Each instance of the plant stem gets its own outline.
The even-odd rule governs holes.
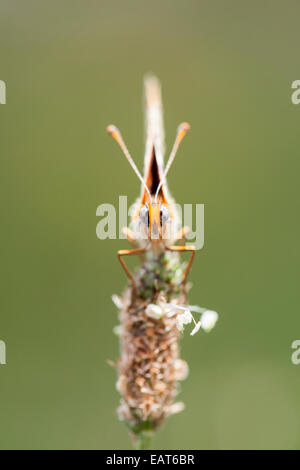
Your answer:
[[[140,433],[136,434],[136,449],[139,450],[143,450],[150,449],[151,445],[152,438],[153,434],[151,431],[141,431]]]

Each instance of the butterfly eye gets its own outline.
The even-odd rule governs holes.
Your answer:
[[[147,206],[143,206],[140,211],[140,212],[139,216],[142,222],[149,227],[149,210]]]
[[[160,217],[161,225],[163,225],[169,218],[169,212],[166,206],[162,205],[160,211]]]

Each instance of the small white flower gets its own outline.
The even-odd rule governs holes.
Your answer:
[[[191,323],[193,320],[193,318],[190,311],[187,309],[183,312],[185,313],[178,314],[176,320],[176,325],[179,331],[183,331],[184,327],[184,325]]]
[[[195,305],[190,305],[189,308],[191,312],[202,313],[207,309],[205,309]]]
[[[158,305],[153,304],[149,304],[146,308],[145,312],[147,316],[156,320],[160,319],[163,315],[163,309]]]
[[[217,312],[211,310],[207,310],[202,314],[201,321],[202,329],[207,332],[209,332],[215,325],[218,319],[218,315]]]
[[[193,317],[189,309],[186,309],[184,313],[180,315],[182,318],[182,320],[184,324],[188,324],[192,322],[193,318]]]
[[[194,328],[190,334],[192,336],[198,332],[201,326],[201,321],[198,321],[198,324],[197,322]]]
[[[182,306],[175,304],[170,303],[166,303],[164,304],[164,308],[165,314],[169,317],[171,317],[181,312],[186,310],[187,307]]]
[[[113,296],[112,294],[112,300],[115,305],[118,309],[122,309],[123,305],[121,300],[120,297],[114,294]]]
[[[186,379],[189,373],[189,370],[187,362],[181,359],[177,359],[174,363],[174,372],[175,370],[174,376],[176,381],[181,381]]]
[[[179,331],[183,332],[185,325],[194,322],[194,327],[191,333],[191,336],[195,335],[201,328],[205,331],[208,332],[214,327],[218,318],[217,312],[193,305],[186,305],[166,302],[164,298],[158,300],[158,304],[150,304],[147,306],[145,311],[147,316],[156,320],[161,319],[164,315],[170,318],[176,315],[176,326]],[[202,314],[201,321],[197,322],[191,312]],[[114,299],[115,303],[117,304],[118,300]]]
[[[126,384],[127,386],[126,377],[124,375],[120,375],[116,383],[116,388],[118,392],[123,393],[126,391]]]
[[[185,406],[183,402],[177,402],[169,406],[168,413],[170,415],[179,413],[184,410]]]
[[[177,329],[181,332],[184,330],[184,325],[180,317],[180,314],[176,319],[176,325]]]
[[[113,333],[118,336],[120,336],[122,333],[122,326],[120,325],[116,325],[113,329]]]

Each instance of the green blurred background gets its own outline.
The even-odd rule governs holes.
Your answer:
[[[139,182],[117,147],[105,133],[106,124],[118,124],[140,169],[143,157],[142,77],[148,70],[158,74],[163,84],[167,149],[172,145],[177,124],[186,119],[193,126],[169,175],[169,188],[179,203],[205,203],[205,246],[196,256],[191,276],[194,285],[189,302],[218,310],[221,320],[210,335],[186,336],[182,342],[182,355],[190,364],[190,377],[183,383],[180,397],[186,404],[186,411],[170,419],[154,440],[154,448],[300,448],[300,368],[291,363],[291,341],[300,338],[299,299],[299,140],[300,108],[291,103],[291,82],[300,78],[298,41],[300,5],[298,1],[142,1],[31,1],[0,0],[0,78],[7,84],[7,105],[0,105],[1,191],[1,301],[0,338],[7,344],[7,365],[0,366],[0,448],[105,448],[118,449],[131,447],[127,431],[114,414],[119,398],[115,388],[115,372],[105,361],[118,358],[118,342],[112,331],[118,317],[110,295],[121,292],[127,282],[115,255],[117,250],[128,246],[125,240],[101,241],[96,238],[96,207],[102,203],[117,203],[119,195],[127,194],[132,203],[140,192]]]

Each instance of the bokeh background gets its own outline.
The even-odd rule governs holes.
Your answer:
[[[1,191],[1,299],[0,338],[7,344],[7,365],[0,366],[0,447],[4,449],[99,448],[121,449],[132,447],[126,430],[114,414],[119,400],[115,387],[115,372],[105,361],[118,358],[118,342],[112,331],[118,317],[110,295],[121,292],[127,282],[115,255],[118,249],[127,247],[127,241],[96,239],[96,207],[103,202],[117,204],[119,195],[127,195],[132,203],[140,192],[139,182],[119,150],[105,132],[106,125],[112,122],[119,126],[140,169],[143,158],[142,78],[149,70],[160,76],[163,86],[167,148],[171,147],[178,123],[186,119],[193,127],[182,146],[168,179],[170,188],[178,203],[205,203],[205,247],[197,254],[191,276],[194,286],[190,293],[190,302],[217,310],[221,318],[212,334],[186,335],[182,342],[182,355],[190,364],[190,377],[183,383],[180,397],[186,404],[186,411],[171,418],[153,441],[157,449],[300,448],[300,368],[291,363],[291,341],[300,338],[299,298],[299,142],[300,108],[291,103],[291,82],[299,78],[299,1],[189,0],[142,1],[0,0],[0,78],[7,84],[7,105],[0,105]]]

